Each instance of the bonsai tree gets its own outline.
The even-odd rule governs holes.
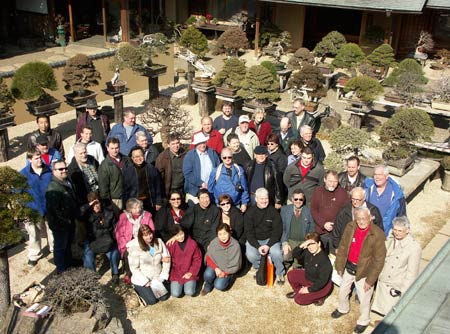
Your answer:
[[[309,93],[312,97],[322,97],[326,96],[326,89],[324,89],[323,79],[323,75],[321,71],[316,67],[309,64],[305,64],[301,70],[293,75],[289,82],[291,86],[295,86],[299,89],[305,86],[308,88],[313,89],[313,92]]]
[[[293,55],[289,60],[288,63],[288,67],[291,69],[296,70],[300,70],[306,64],[310,64],[311,66],[314,62],[314,56],[309,49],[302,47],[298,49],[297,49]]]
[[[268,45],[263,48],[263,52],[268,55],[274,58],[276,63],[280,63],[282,55],[283,55],[290,49],[291,45],[291,34],[287,31],[282,31],[280,34],[271,38]]]
[[[242,84],[242,88],[238,91],[238,95],[246,99],[250,99],[254,101],[258,104],[266,104],[269,102],[273,102],[279,98],[278,87],[278,83],[275,79],[272,74],[268,69],[263,66],[259,65],[253,65],[248,71]]]
[[[261,24],[261,28],[259,40],[259,47],[262,48],[270,43],[270,41],[277,39],[281,35],[282,31],[280,28],[269,21],[265,21]]]
[[[234,56],[238,56],[238,49],[248,49],[248,41],[246,33],[238,27],[234,27],[227,30],[221,34],[217,41],[217,46],[219,49],[223,49],[227,51],[229,55]]]
[[[6,113],[10,111],[15,102],[15,99],[7,85],[3,79],[4,78],[0,78],[0,118],[3,113]]]
[[[20,67],[16,72],[13,79],[11,90],[15,98],[29,100],[38,98],[37,103],[40,105],[54,102],[55,98],[46,93],[44,89],[49,89],[53,91],[57,90],[57,85],[53,69],[49,64],[37,61],[38,62],[30,62]]]
[[[346,42],[345,36],[337,31],[332,31],[325,36],[324,36],[320,42],[316,44],[315,48],[313,50],[316,56],[321,58],[319,62],[324,62],[327,56],[335,56],[339,50]]]
[[[64,69],[63,74],[63,81],[66,83],[65,88],[67,90],[73,90],[77,95],[81,96],[85,95],[85,90],[91,86],[98,85],[101,78],[100,73],[96,69],[91,59],[89,59],[86,55],[82,54],[78,54],[68,60]]]
[[[356,96],[363,102],[367,103],[371,103],[378,95],[382,94],[384,90],[380,83],[376,80],[368,76],[362,75],[349,80],[344,89],[345,92],[347,93],[351,91],[355,91]]]
[[[269,70],[272,74],[274,78],[277,78],[277,71],[275,66],[273,62],[266,60],[267,61],[263,61],[259,64]]]
[[[25,205],[32,200],[31,195],[26,192],[29,186],[25,177],[17,171],[8,166],[4,166],[0,168],[0,314],[5,315],[11,299],[10,292],[9,267],[7,251],[8,248],[18,243],[22,240],[22,234],[20,228],[20,222],[28,219],[34,221],[38,218],[38,214]]]
[[[446,76],[436,82],[433,91],[436,96],[437,99],[444,102],[449,103],[450,103],[450,77]]]
[[[240,89],[242,86],[242,82],[245,78],[247,70],[245,64],[245,62],[235,57],[233,57],[226,60],[222,70],[218,72],[212,80],[212,84],[219,86],[223,86],[229,88],[235,88]]]
[[[390,76],[384,81],[385,85],[393,87],[395,92],[401,96],[407,99],[408,103],[412,104],[412,99],[414,94],[418,92],[422,91],[422,85],[426,84],[428,81],[424,74],[422,67],[418,64],[416,60],[412,59],[405,59],[400,62],[398,67],[394,69]]]
[[[188,49],[200,58],[204,57],[208,51],[208,42],[206,36],[193,26],[189,26],[183,33],[180,40],[180,46],[184,47]]]
[[[404,108],[397,112],[387,121],[381,126],[380,133],[380,140],[388,145],[388,149],[384,150],[383,155],[386,160],[394,160],[406,158],[412,151],[410,142],[419,141],[429,141],[431,136],[434,132],[434,125],[430,117],[427,112],[421,109],[413,108]]]
[[[161,139],[163,146],[167,146],[167,136],[172,133],[177,133],[181,139],[189,140],[192,134],[191,119],[190,115],[185,109],[181,109],[170,102],[170,98],[166,96],[161,96],[148,102],[145,106],[145,111],[142,115],[142,122],[149,130],[152,134],[154,136],[159,133],[161,134]]]
[[[440,58],[439,60],[441,64],[446,65],[450,65],[450,51],[446,49],[441,49],[437,51],[436,56],[438,56]]]
[[[367,60],[369,61],[370,65],[378,67],[383,67],[384,70],[383,75],[388,72],[390,66],[395,63],[394,51],[393,51],[392,47],[388,44],[382,44],[374,50],[371,54],[367,56]]]
[[[350,71],[352,75],[352,77],[356,76],[356,67],[359,63],[363,61],[365,57],[364,53],[358,45],[354,43],[347,43],[340,48],[337,53],[335,58],[332,62],[332,65],[339,68],[346,69]]]

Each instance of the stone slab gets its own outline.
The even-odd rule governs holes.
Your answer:
[[[422,259],[429,261],[436,255],[445,244],[448,240],[449,238],[446,236],[438,233],[435,236],[429,243],[422,252]]]
[[[450,238],[450,223],[446,223],[448,224],[444,225],[438,233],[443,235],[447,237],[448,238]]]

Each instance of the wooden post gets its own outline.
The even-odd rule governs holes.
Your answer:
[[[8,153],[9,141],[8,132],[7,128],[5,128],[0,130],[0,162],[7,162],[8,160]]]
[[[139,0],[138,5],[138,20],[139,26],[138,25],[139,33],[140,37],[143,33],[142,28],[142,0]]]
[[[363,41],[366,33],[367,23],[368,12],[367,11],[363,11],[362,16],[360,29],[359,40],[358,42],[361,46],[361,44]]]
[[[56,16],[55,9],[55,5],[54,0],[50,0],[49,2],[48,0],[48,21],[47,19],[48,24],[48,28],[47,32],[54,34],[52,42],[53,40],[53,43],[56,39],[57,34],[56,33],[56,26],[54,18]]]
[[[128,1],[126,0],[120,0],[120,24],[122,28],[122,41],[124,42],[128,42],[129,40],[129,33],[128,14]]]
[[[118,124],[123,122],[123,94],[118,95],[120,96],[114,96],[114,121]]]
[[[76,41],[76,32],[74,28],[73,16],[72,9],[72,5],[71,0],[69,0],[68,3],[69,20],[70,32],[70,36],[69,43],[72,42]]]
[[[155,99],[155,98],[159,97],[159,83],[158,76],[153,77],[149,76],[148,78],[149,96],[149,100]]]
[[[106,13],[105,0],[102,0],[102,11],[103,29],[103,33],[105,42],[107,42],[107,20]]]
[[[259,56],[258,55],[259,45],[260,25],[260,3],[258,0],[256,3],[257,8],[256,15],[255,34],[255,50],[254,48],[255,57]]]
[[[299,23],[300,21],[299,28],[299,46],[301,47],[303,46],[304,38],[305,27],[306,13],[306,6],[302,6],[304,5],[300,6],[300,16]]]
[[[351,113],[351,115],[349,121],[349,125],[354,128],[358,129],[362,129],[361,128],[365,114]]]
[[[194,105],[196,102],[196,96],[195,92],[192,87],[195,74],[195,68],[192,64],[188,62],[188,70],[187,74],[188,86],[188,99],[187,103],[190,105]]]
[[[6,313],[9,307],[11,299],[10,284],[9,266],[7,250],[4,248],[0,250],[0,313],[3,317]],[[7,326],[3,327],[6,328]],[[1,131],[7,131],[6,130]]]
[[[209,108],[208,101],[208,93],[199,91],[198,94],[199,112],[199,113],[201,117],[208,116],[209,114],[208,106]]]

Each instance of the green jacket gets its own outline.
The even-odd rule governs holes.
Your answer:
[[[122,199],[123,189],[123,179],[122,170],[115,164],[108,155],[102,162],[99,167],[98,171],[99,193],[101,199],[105,200],[118,199]],[[122,155],[123,165],[123,169],[131,163],[128,157]]]
[[[48,223],[51,230],[56,231],[62,231],[75,224],[75,220],[79,215],[79,211],[75,193],[73,189],[63,183],[53,176],[45,193]]]
[[[374,285],[383,268],[386,254],[385,238],[385,234],[379,227],[372,223],[370,223],[370,229],[363,243],[359,258],[355,279],[358,280],[365,277],[368,284],[372,286]],[[346,227],[340,243],[335,263],[335,267],[338,273],[342,275],[345,269],[349,251],[357,225],[355,221],[351,221]]]

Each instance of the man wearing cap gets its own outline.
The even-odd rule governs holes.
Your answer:
[[[61,160],[62,159],[61,155],[59,151],[52,147],[49,148],[49,144],[48,137],[44,135],[41,135],[36,138],[36,148],[41,154],[41,158],[45,165],[49,167],[51,170],[52,166],[52,162],[57,160]]]
[[[222,138],[222,134],[212,128],[212,124],[213,122],[211,117],[207,116],[203,117],[202,116],[201,123],[202,129],[194,133],[193,137],[192,135],[192,141],[195,134],[198,133],[202,132],[208,139],[207,143],[206,144],[209,148],[213,149],[217,154],[220,154],[224,146]],[[193,146],[195,145],[191,144],[190,148],[191,150],[195,147]]]
[[[227,137],[230,133],[234,133],[238,135],[240,142],[251,158],[253,156],[254,150],[260,143],[257,134],[249,129],[249,125],[250,121],[249,117],[246,115],[241,115],[239,118],[239,123],[238,127],[230,129],[225,133],[224,138],[224,144],[228,146]]]
[[[100,144],[105,154],[106,152],[105,142],[110,130],[110,124],[107,116],[99,112],[97,102],[95,99],[88,99],[86,103],[86,113],[81,116],[80,117],[77,122],[76,129],[76,138],[77,142],[81,137],[81,134],[85,126],[91,127],[92,131],[92,140]]]
[[[104,154],[103,150],[102,145],[97,142],[92,140],[92,136],[93,130],[91,126],[87,125],[83,127],[81,132],[81,136],[79,140],[78,140],[73,144],[68,153],[67,162],[70,163],[74,156],[74,147],[76,143],[82,143],[86,145],[87,154],[93,157],[100,164],[104,159]]]
[[[187,153],[183,163],[183,172],[185,180],[184,184],[184,188],[187,198],[189,204],[197,204],[198,202],[197,194],[200,189],[207,189],[207,185],[211,171],[219,165],[220,161],[216,152],[207,146],[208,136],[207,138],[202,131],[194,135],[192,143],[196,148]]]
[[[38,128],[36,131],[32,132],[28,139],[27,148],[29,150],[35,147],[37,139],[40,135],[47,137],[48,148],[53,148],[59,152],[62,158],[64,158],[65,154],[63,143],[62,135],[57,131],[50,128],[50,123],[49,116],[45,115],[37,116],[36,121]]]
[[[120,143],[120,153],[127,156],[132,148],[137,145],[136,134],[138,131],[142,131],[146,134],[149,146],[153,143],[153,139],[149,132],[142,125],[136,124],[136,112],[131,109],[125,109],[123,113],[123,123],[115,124],[109,133],[108,138],[114,137],[118,139]]]
[[[255,148],[254,153],[255,158],[248,163],[245,169],[248,182],[252,205],[255,205],[255,194],[257,189],[261,188],[270,189],[269,196],[269,204],[273,206],[277,209],[280,209],[285,200],[285,196],[283,188],[282,172],[277,171],[276,167],[268,157],[269,153],[267,147],[262,145],[260,145]]]
[[[214,119],[213,126],[214,129],[218,131],[221,135],[224,135],[229,129],[236,128],[238,125],[238,117],[233,114],[233,106],[232,102],[224,101],[222,107],[222,115],[221,115]]]

